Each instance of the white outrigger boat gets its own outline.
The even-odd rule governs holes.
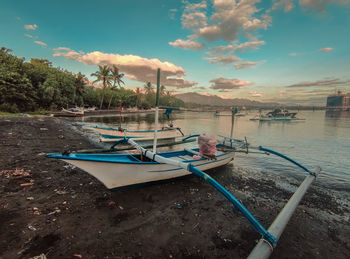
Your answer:
[[[130,130],[119,128],[120,129],[109,128],[96,126],[92,128],[96,130],[101,134],[100,142],[114,142],[126,138],[133,138],[138,140],[136,141],[142,141],[144,142],[149,141],[153,141],[155,132],[154,130],[146,130],[142,131],[134,130]],[[164,127],[157,131],[157,138],[160,140],[165,140],[174,139],[178,137],[184,137],[184,135],[180,128],[172,127]]]
[[[179,151],[160,153],[156,153],[157,141],[158,115],[158,96],[160,84],[160,71],[158,68],[157,79],[157,89],[155,126],[153,151],[144,148],[138,144],[131,138],[124,138],[121,142],[125,142],[136,148],[140,154],[102,154],[56,153],[47,154],[47,158],[57,158],[74,165],[84,170],[98,179],[108,188],[115,188],[183,176],[191,173],[201,178],[211,185],[233,204],[261,235],[261,239],[252,251],[248,258],[252,259],[267,258],[270,256],[293,213],[308,189],[316,178],[320,169],[313,172],[290,158],[273,150],[265,148],[261,146],[250,146],[246,139],[243,141],[232,138],[232,126],[231,133],[231,138],[224,137],[220,144],[215,146],[218,149],[211,149],[208,156],[202,151],[206,150],[200,145],[199,153],[197,149],[186,149]],[[233,160],[235,152],[240,152],[249,153],[249,149],[254,149],[261,154],[272,154],[283,158],[304,170],[307,174],[304,180],[268,229],[263,226],[249,211],[239,200],[210,176],[202,171],[209,169],[218,167],[226,164]],[[213,143],[207,144],[212,147]]]
[[[82,169],[99,180],[109,189],[115,189],[121,187],[135,185],[157,181],[166,180],[192,174],[178,165],[172,165],[165,163],[160,163],[150,159],[140,154],[84,154],[74,153],[68,154],[52,153],[47,155],[48,158],[57,158]],[[160,157],[187,164],[192,164],[201,170],[206,170],[225,165],[233,160],[234,156],[234,150],[223,145],[217,145],[218,150],[215,154],[215,159],[199,155],[198,149],[185,149],[181,151],[168,152],[156,154]],[[198,156],[195,158],[192,156]]]

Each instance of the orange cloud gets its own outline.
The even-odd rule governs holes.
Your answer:
[[[179,88],[187,88],[197,84],[197,82],[192,82],[188,81],[183,78],[186,74],[183,68],[175,65],[169,62],[163,62],[158,59],[149,59],[134,55],[123,55],[111,53],[104,53],[99,51],[89,52],[90,53],[77,52],[73,50],[66,50],[64,47],[59,49],[55,49],[53,56],[64,56],[66,59],[75,60],[87,65],[106,65],[110,66],[115,65],[123,72],[126,73],[126,77],[132,80],[143,82],[147,82],[156,83],[156,72],[159,67],[161,70],[161,83],[166,86],[173,86]]]
[[[33,42],[42,46],[47,46],[47,44],[43,42],[39,41],[35,41]]]
[[[39,27],[35,24],[31,25],[24,25],[24,28],[27,30],[35,30]]]

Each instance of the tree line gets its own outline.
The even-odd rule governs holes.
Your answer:
[[[146,82],[143,88],[138,87],[134,90],[127,89],[123,80],[124,74],[120,73],[119,69],[115,66],[99,66],[97,71],[90,76],[96,78],[92,83],[80,72],[75,74],[61,68],[53,67],[51,62],[45,59],[37,59],[33,58],[27,63],[24,58],[19,58],[11,54],[11,50],[3,47],[0,50],[0,111],[13,112],[23,112],[34,111],[42,109],[47,110],[58,110],[64,107],[81,106],[95,106],[101,109],[109,109],[117,107],[136,107],[140,109],[148,109],[155,106],[155,100],[156,96],[154,88],[150,82]],[[185,106],[183,101],[174,97],[161,86],[160,91],[160,105],[181,107]]]

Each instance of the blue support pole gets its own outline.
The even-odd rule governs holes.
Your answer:
[[[215,180],[207,174],[198,169],[191,164],[189,164],[188,167],[188,171],[192,172],[194,174],[203,179],[210,184],[228,199],[250,222],[254,227],[263,237],[266,240],[274,247],[277,245],[277,239],[267,231],[253,215],[246,209],[244,205],[222,186]]]
[[[267,152],[275,155],[285,159],[289,161],[297,166],[301,168],[305,171],[312,175],[314,174],[308,169],[299,163],[292,159],[280,153],[270,149],[265,148],[261,146],[260,146],[257,148],[261,151]]]

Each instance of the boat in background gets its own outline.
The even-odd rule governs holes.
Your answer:
[[[78,116],[83,116],[84,114],[84,108],[76,107],[74,108],[70,108],[68,109],[62,108],[62,112],[64,113],[73,115]]]
[[[96,111],[97,109],[97,107],[95,106],[91,106],[93,107],[85,107],[82,109],[86,112]]]
[[[237,112],[239,113],[235,114],[235,117],[242,117],[247,115],[245,113]]]
[[[137,139],[137,141],[151,141],[154,139],[154,135],[155,131],[153,130],[146,130],[142,131],[136,130],[129,130],[121,128],[121,127],[117,129],[113,128],[109,128],[96,126],[92,128],[97,131],[101,134],[101,139],[100,137],[101,142],[114,142],[126,138],[130,138]],[[184,137],[184,135],[180,128],[171,126],[169,127],[164,127],[157,131],[157,139],[174,139],[178,137]]]
[[[74,107],[76,108],[70,108],[68,109],[62,108],[63,109],[59,112],[58,112],[51,114],[51,116],[56,117],[75,117],[84,116],[84,108]]]
[[[260,109],[259,114],[249,120],[262,121],[282,121],[301,120],[305,120],[303,119],[297,118],[295,117],[297,113],[295,112],[289,112],[288,110],[284,109],[276,109],[264,115],[262,114]]]

